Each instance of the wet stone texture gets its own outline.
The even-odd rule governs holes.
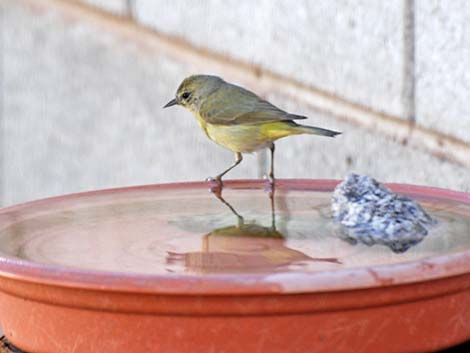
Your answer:
[[[341,236],[354,243],[359,242],[369,245],[380,244],[386,245],[396,252],[403,252],[423,240],[428,233],[427,228],[435,222],[423,209],[419,204],[407,197],[395,194],[369,176],[363,176],[351,173],[347,176],[345,180],[336,187],[332,197],[332,209],[335,221],[342,225]]]

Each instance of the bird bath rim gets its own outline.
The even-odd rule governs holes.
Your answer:
[[[470,273],[470,250],[446,254],[409,262],[313,272],[290,272],[250,274],[205,274],[196,276],[177,274],[154,275],[86,270],[37,263],[8,256],[0,256],[0,277],[32,284],[50,285],[60,287],[103,291],[174,295],[257,295],[317,293],[389,286],[423,282],[462,275]],[[0,215],[36,207],[43,207],[58,202],[99,195],[161,189],[181,189],[190,188],[209,189],[208,182],[185,182],[125,187],[70,194],[28,202],[0,209]],[[403,184],[386,184],[392,191],[429,198],[458,201],[465,204],[470,204],[470,194],[456,191],[432,187]],[[332,191],[340,181],[327,179],[277,179],[276,189],[283,190]],[[234,180],[225,182],[225,189],[263,189],[267,183],[259,180]]]

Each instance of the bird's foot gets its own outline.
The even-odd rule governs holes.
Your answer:
[[[220,195],[223,188],[223,183],[220,177],[210,177],[206,178],[206,180],[210,185],[210,191],[216,194]]]
[[[262,178],[266,181],[264,189],[268,192],[273,192],[275,187],[275,178],[271,175],[266,175]]]
[[[215,177],[210,177],[206,178],[206,181],[210,183],[215,183],[220,187],[222,188],[223,187],[223,183],[221,177],[217,176]]]

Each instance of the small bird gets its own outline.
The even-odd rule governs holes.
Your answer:
[[[193,75],[184,79],[177,90],[176,97],[167,103],[163,108],[180,105],[192,112],[195,116],[200,126],[211,140],[235,153],[235,162],[228,168],[214,178],[219,187],[223,186],[222,177],[242,162],[242,153],[250,153],[265,148],[269,148],[271,152],[271,163],[268,177],[272,185],[274,184],[274,155],[275,147],[274,143],[277,139],[292,135],[304,134],[321,135],[331,137],[337,136],[339,132],[311,126],[300,125],[294,121],[307,119],[307,117],[288,113],[282,110],[248,90],[225,81],[220,77],[208,75]]]

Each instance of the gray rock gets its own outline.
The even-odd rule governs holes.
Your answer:
[[[403,252],[423,240],[428,233],[427,226],[436,223],[423,209],[418,203],[404,196],[395,194],[369,176],[363,176],[351,173],[335,188],[332,198],[332,208],[334,220],[341,225],[341,236],[353,243],[360,242],[368,245],[381,244],[386,245],[396,252]]]

